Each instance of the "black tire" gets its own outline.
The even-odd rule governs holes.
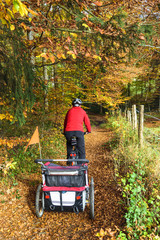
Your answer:
[[[90,209],[90,218],[93,219],[94,219],[94,182],[93,177],[91,177],[91,181],[89,191],[89,195]]]
[[[39,184],[39,185],[36,192],[35,207],[36,205],[36,216],[40,218],[40,216],[41,218],[44,212],[44,192],[42,190],[42,184]]]

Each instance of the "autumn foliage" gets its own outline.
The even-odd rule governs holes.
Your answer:
[[[152,1],[130,0],[125,1],[117,0],[106,1],[70,0],[43,1],[37,0],[28,1],[14,0],[0,0],[0,158],[1,170],[3,177],[12,176],[22,171],[22,173],[37,171],[37,167],[31,163],[39,154],[38,148],[33,146],[24,154],[24,148],[28,143],[35,126],[39,126],[42,145],[47,158],[60,155],[65,157],[64,148],[65,148],[63,136],[60,135],[65,114],[70,106],[73,98],[80,97],[84,103],[83,107],[87,110],[96,103],[101,111],[110,113],[114,109],[129,107],[133,104],[144,104],[146,110],[159,109],[159,92],[160,88],[159,77],[159,0]],[[99,225],[94,236],[102,238],[115,236],[111,228],[103,230],[103,226]]]
[[[149,55],[153,48],[147,47],[153,32],[147,30],[148,25],[143,23],[145,17],[148,13],[147,22],[152,22],[152,26],[155,31],[155,36],[153,40],[156,41],[156,16],[158,9],[157,1],[148,1],[141,8],[141,1],[127,1],[123,3],[119,1],[84,1],[49,1],[45,3],[41,1],[33,1],[29,4],[26,2],[8,0],[4,1],[1,0],[1,13],[0,17],[2,24],[0,29],[1,33],[1,50],[0,54],[1,62],[1,72],[2,76],[1,80],[2,92],[2,114],[9,114],[13,116],[14,120],[18,120],[20,124],[24,124],[28,109],[30,111],[35,101],[34,110],[39,111],[37,107],[44,111],[48,109],[56,114],[56,118],[61,116],[68,106],[69,100],[75,96],[79,96],[87,102],[97,102],[104,106],[115,108],[127,100],[126,96],[122,95],[123,90],[129,82],[134,79],[128,76],[132,73],[132,69],[134,62],[133,57],[137,50],[146,48]],[[9,109],[6,110],[4,102],[7,97]],[[128,71],[124,71],[127,65]],[[61,113],[56,109],[62,109]],[[129,64],[129,57],[131,61]]]

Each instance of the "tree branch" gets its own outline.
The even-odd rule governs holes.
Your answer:
[[[141,23],[140,26],[147,25],[155,25],[160,24],[160,22],[153,22],[151,23]]]
[[[84,30],[72,29],[58,28],[55,28],[51,30],[60,31],[64,32],[62,31],[66,32],[79,33],[85,33],[92,34],[96,34],[99,32],[93,32]]]
[[[59,4],[56,5],[58,6],[70,14],[70,15],[77,16],[77,15],[72,12],[71,12],[66,8],[63,6]]]
[[[33,65],[37,68],[41,68],[45,66],[53,66],[59,63],[66,62],[64,61],[68,61],[72,60],[69,58],[65,58],[67,59],[64,59],[57,61],[53,63],[44,64],[38,65]]]
[[[160,49],[160,47],[153,46],[149,45],[142,45],[140,44],[137,46],[146,47],[158,49]]]

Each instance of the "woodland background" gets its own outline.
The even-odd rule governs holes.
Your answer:
[[[77,0],[73,1],[47,0],[40,1],[0,0],[0,139],[1,175],[2,181],[9,181],[10,177],[20,172],[31,171],[37,167],[31,164],[31,160],[26,164],[20,164],[20,158],[32,159],[38,155],[36,148],[24,155],[23,148],[38,124],[41,138],[45,137],[46,144],[42,143],[46,157],[56,157],[61,145],[62,140],[60,136],[63,126],[64,117],[74,98],[79,97],[84,102],[83,106],[88,113],[105,114],[107,119],[114,110],[120,110],[130,109],[133,104],[144,105],[146,111],[159,118],[160,106],[160,28],[160,4],[158,0],[127,0],[90,1]],[[126,175],[134,161],[129,161],[125,172],[120,177],[121,164],[120,157],[113,151],[116,160],[114,164],[119,173],[115,172],[115,178],[121,178],[124,185],[124,195],[127,199],[129,193],[127,188],[128,184],[128,179],[132,179],[133,175]],[[157,218],[155,214],[150,223],[143,222],[137,231],[144,230],[142,236],[146,234],[146,238],[153,239],[159,232]],[[116,119],[112,116],[112,126],[122,150],[122,143],[127,142],[122,134],[123,120],[116,115]],[[141,234],[136,232],[137,226],[134,218],[132,224],[128,223],[129,231],[135,233],[128,235],[128,239],[139,239]],[[153,170],[149,176],[154,178],[148,185],[147,195],[152,196],[150,191],[153,186],[159,191],[159,185],[154,186],[158,180],[157,173]],[[160,203],[157,191],[148,206]],[[54,134],[52,141],[55,145],[55,150],[51,149],[49,141],[51,127]],[[105,231],[101,231],[100,238],[105,237]],[[124,145],[122,151],[129,149],[128,145]],[[153,156],[156,163],[160,157]],[[121,232],[121,240],[126,237]],[[112,148],[114,151],[115,141],[113,142]],[[128,133],[132,140],[133,135]],[[122,159],[127,157],[120,155]],[[143,180],[136,178],[138,182]],[[138,177],[137,168],[135,171]],[[146,209],[146,219],[148,213]],[[143,225],[148,226],[143,229]],[[148,238],[151,233],[152,237]]]

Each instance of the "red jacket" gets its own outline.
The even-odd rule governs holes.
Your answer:
[[[64,125],[64,132],[67,131],[80,131],[84,132],[83,127],[83,121],[85,125],[88,132],[91,132],[91,128],[90,121],[87,114],[86,113],[81,107],[72,107],[67,113],[65,118]]]

